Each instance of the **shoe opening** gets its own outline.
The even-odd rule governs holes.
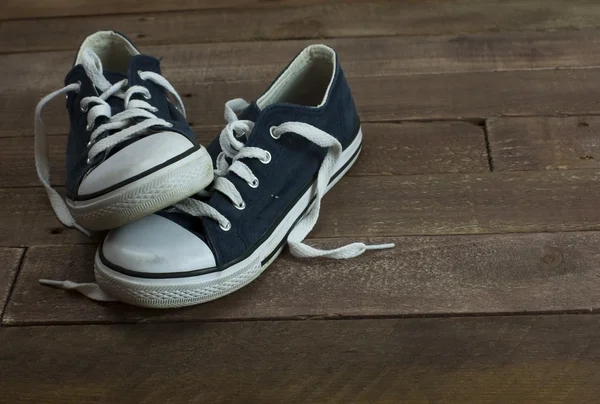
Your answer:
[[[86,38],[80,47],[75,63],[75,65],[82,63],[83,51],[88,48],[95,53],[99,58],[104,69],[120,73],[126,73],[128,68],[130,57],[140,53],[131,42],[125,36],[113,31],[99,31]]]
[[[330,47],[323,45],[311,45],[303,50],[280,76],[267,92],[257,100],[258,107],[262,109],[272,104],[279,103],[287,103],[315,107],[319,107],[326,103],[328,91],[334,79],[336,59],[335,52]]]

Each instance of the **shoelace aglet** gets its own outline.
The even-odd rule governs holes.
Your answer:
[[[72,223],[72,227],[78,230],[82,233],[88,236],[89,237],[91,237],[91,232],[90,232],[82,227],[76,223]]]
[[[73,283],[69,281],[61,281],[46,279],[39,279],[39,283],[46,286],[57,287],[57,288],[68,289],[69,286],[68,283]]]
[[[377,250],[394,248],[396,244],[392,243],[385,243],[387,244],[369,245],[365,245],[365,249],[368,250]]]
[[[107,302],[116,301],[116,299],[106,293],[100,288],[98,284],[94,283],[76,283],[68,280],[62,281],[51,280],[45,279],[40,279],[39,283],[46,286],[54,287],[66,290],[73,290],[78,292],[92,300],[99,301]]]

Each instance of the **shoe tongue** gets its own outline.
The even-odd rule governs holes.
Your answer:
[[[256,122],[261,111],[254,101],[245,109],[245,110],[240,113],[239,118],[239,119],[244,120],[249,120],[253,122]]]
[[[128,75],[127,73],[128,84],[130,87],[136,85],[143,85],[143,79],[139,76],[138,71],[147,72],[153,72],[161,75],[160,64],[159,60],[151,56],[140,54],[131,57],[129,62]]]
[[[112,84],[114,84],[122,80],[127,78],[126,74],[107,70],[104,70],[103,73],[104,77]]]

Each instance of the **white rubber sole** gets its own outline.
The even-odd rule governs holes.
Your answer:
[[[284,239],[294,224],[312,202],[316,188],[316,184],[308,189],[268,238],[246,259],[222,271],[192,277],[152,279],[134,277],[112,270],[101,262],[98,249],[95,259],[95,277],[98,284],[106,293],[123,302],[142,307],[157,308],[173,308],[193,305],[211,301],[231,293],[243,287],[258,277],[277,257],[285,247]],[[350,146],[343,152],[336,172],[338,173],[328,186],[328,192],[351,167],[357,159],[362,143],[362,130],[358,134]],[[262,263],[266,257],[270,257],[266,262]]]
[[[208,186],[213,179],[212,159],[204,147],[174,163],[111,192],[93,199],[82,201],[74,201],[67,199],[66,203],[71,213],[79,225],[89,230],[104,230],[118,227],[165,208],[194,194]]]

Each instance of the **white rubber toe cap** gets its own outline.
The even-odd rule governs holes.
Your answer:
[[[192,142],[180,134],[173,132],[160,132],[141,139],[127,146],[110,157],[95,168],[83,179],[79,187],[78,195],[83,196],[99,192],[153,168],[185,152],[194,146]]]
[[[189,231],[168,219],[158,215],[150,215],[132,223],[110,231],[103,242],[102,253],[109,262],[130,271],[149,274],[169,274],[215,267],[215,258],[208,246],[199,238]]]

